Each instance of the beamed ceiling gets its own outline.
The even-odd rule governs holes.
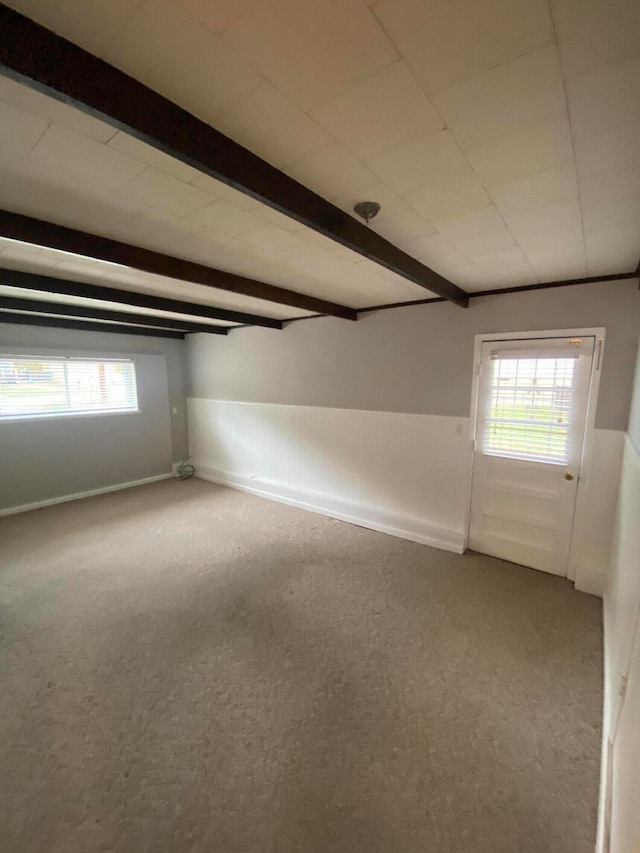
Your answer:
[[[192,330],[223,334],[237,325],[255,324],[278,329],[285,320],[327,314],[354,321],[358,310],[444,297],[464,307],[468,296],[561,281],[634,276],[640,250],[640,6],[625,0],[113,0],[15,0],[0,7],[0,298],[0,318],[13,322],[96,324],[103,328],[181,335]],[[355,202],[377,200],[383,209],[368,227],[352,213]]]

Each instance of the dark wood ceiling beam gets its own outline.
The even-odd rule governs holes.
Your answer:
[[[17,312],[61,315],[71,318],[77,317],[97,321],[107,321],[177,330],[185,333],[196,332],[221,335],[226,335],[228,331],[227,327],[206,324],[136,313],[124,312],[71,304],[34,299],[27,299],[15,297],[8,297],[0,295],[0,309]]]
[[[89,258],[118,264],[153,274],[281,304],[300,309],[351,320],[357,320],[357,313],[349,308],[200,264],[49,222],[0,209],[0,236],[34,245],[71,253]]]
[[[461,306],[469,304],[465,291],[394,245],[363,224],[218,131],[126,74],[26,17],[4,6],[0,6],[0,69],[5,75],[90,114],[289,216],[420,286]],[[313,312],[326,314],[331,312],[309,307]]]
[[[87,283],[55,278],[38,274],[21,272],[0,267],[0,285],[44,292],[53,294],[57,293],[85,298],[97,299],[106,302],[129,305],[142,308],[159,310],[240,324],[255,325],[276,329],[283,329],[282,321],[261,316],[163,297]]]
[[[184,339],[186,333],[165,329],[158,329],[112,323],[104,323],[70,319],[59,317],[51,317],[0,311],[0,323],[47,327],[99,332],[179,339]]]

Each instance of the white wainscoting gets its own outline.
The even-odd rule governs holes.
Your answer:
[[[602,430],[596,429],[593,433],[590,459],[581,472],[576,507],[570,558],[569,576],[574,580],[577,589],[600,596],[604,593],[608,572],[616,513],[625,435],[624,431]]]
[[[465,551],[470,457],[469,419],[460,418],[312,407],[244,403],[192,398],[188,400],[190,453],[200,477],[302,507],[377,530],[458,553]]]
[[[604,596],[604,623],[605,677],[602,760],[597,852],[604,853],[609,850],[633,850],[634,840],[640,839],[640,819],[637,806],[637,794],[640,780],[640,645],[640,454],[627,434],[623,454],[618,507],[614,531],[610,573]],[[606,845],[607,823],[611,826],[613,835],[611,848]]]
[[[190,452],[200,477],[384,532],[459,553],[466,549],[471,456],[470,421],[464,418],[313,407],[242,403],[189,397],[188,408]],[[579,590],[602,596],[607,574],[616,507],[624,432],[594,430],[590,463],[581,476],[569,573]]]
[[[620,494],[611,555],[611,574],[605,593],[605,599],[607,668],[611,689],[610,703],[611,713],[611,727],[609,734],[614,738],[622,697],[622,680],[629,675],[634,637],[640,643],[638,628],[640,624],[640,454],[627,434],[624,450],[620,487]],[[640,680],[640,671],[635,675]]]

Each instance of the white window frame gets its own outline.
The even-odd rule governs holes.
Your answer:
[[[64,410],[49,412],[22,413],[4,416],[0,413],[0,424],[26,421],[49,420],[63,418],[82,418],[91,417],[136,415],[141,412],[138,389],[138,377],[135,359],[130,356],[119,356],[111,354],[107,356],[61,353],[44,352],[7,353],[0,352],[0,359],[14,360],[55,361],[66,363],[75,361],[103,363],[111,362],[132,364],[134,373],[134,385],[136,401],[135,406],[117,409],[112,408],[79,410]]]
[[[547,456],[543,454],[537,455],[533,453],[489,446],[488,439],[488,430],[485,430],[484,438],[485,442],[482,452],[487,455],[526,461],[541,462],[550,465],[567,466],[567,458]],[[582,353],[582,345],[572,346],[559,346],[558,350],[553,356],[549,356],[549,351],[545,351],[544,356],[537,352],[526,347],[512,349],[508,346],[503,350],[498,345],[497,353],[509,352],[514,360],[530,357],[534,359],[541,359],[545,357],[558,359],[563,358],[577,362],[578,355]],[[501,355],[492,356],[486,366],[487,371],[492,371],[495,366],[495,361],[500,360]],[[487,390],[488,397],[487,401],[489,405],[496,386],[491,384]],[[591,352],[595,357],[595,347],[591,343]],[[491,418],[485,414],[487,424],[491,422]],[[509,360],[510,356],[502,356],[505,360]],[[504,340],[496,343],[508,344]],[[565,444],[565,450],[568,450],[568,444]],[[528,340],[522,342],[528,345]],[[523,426],[528,422],[522,421]],[[569,427],[569,420],[566,425]],[[589,335],[589,340],[593,339]],[[569,390],[573,390],[573,386]]]
[[[575,581],[578,568],[576,552],[576,531],[581,531],[583,526],[582,522],[586,515],[588,491],[591,480],[591,465],[596,411],[606,340],[606,327],[590,327],[578,328],[508,332],[483,333],[475,336],[470,419],[470,437],[467,464],[468,475],[467,512],[465,547],[468,542],[471,511],[472,485],[472,475],[477,429],[480,370],[483,343],[494,341],[505,341],[560,337],[584,337],[591,336],[595,338],[594,364],[590,379],[581,462],[581,471],[577,489],[574,520],[571,539],[567,579]]]

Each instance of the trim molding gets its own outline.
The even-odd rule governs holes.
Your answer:
[[[217,484],[313,512],[358,526],[435,548],[459,554],[463,554],[467,546],[466,537],[454,531],[443,529],[437,529],[421,524],[415,520],[371,509],[367,516],[354,514],[352,505],[317,493],[305,493],[283,488],[266,480],[253,479],[201,465],[195,458],[196,477]]]
[[[571,286],[620,281],[633,279],[639,276],[640,267],[637,271],[573,279],[530,284],[482,291],[468,292],[468,299],[480,297],[494,296]],[[356,309],[357,315],[396,308],[443,302],[447,300],[441,297],[406,301]],[[300,320],[310,319],[314,317],[299,317],[292,320]]]
[[[95,496],[107,493],[144,485],[175,477],[174,473],[165,473],[142,479],[108,486],[73,494],[60,496],[36,502],[3,509],[0,510],[0,517],[7,516],[38,509],[58,504]]]

